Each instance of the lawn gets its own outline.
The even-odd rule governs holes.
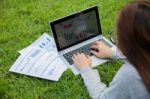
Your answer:
[[[48,25],[49,21],[68,15],[94,5],[98,5],[99,9],[102,28],[103,33],[107,38],[110,31],[114,30],[116,18],[117,14],[122,7],[131,0],[0,0],[0,99],[88,99],[90,98],[87,91],[85,87],[82,79],[79,75],[75,76],[69,69],[65,71],[59,81],[57,82],[30,77],[23,75],[7,72],[19,55],[17,51],[27,46],[37,39],[41,35],[45,32],[51,33],[50,26]],[[101,75],[102,81],[108,85],[110,83],[116,72],[121,66],[121,62],[117,60],[115,61],[111,61],[100,66],[96,67]]]

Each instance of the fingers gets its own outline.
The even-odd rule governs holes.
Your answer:
[[[102,42],[100,41],[96,41],[92,44],[94,45],[98,45]]]
[[[83,53],[79,54],[82,56],[79,58],[83,59],[87,59],[87,56]]]
[[[73,56],[72,59],[75,64],[76,62],[76,60]]]
[[[79,53],[75,53],[77,54],[73,54],[72,59],[80,59],[81,56],[83,56]]]
[[[102,41],[96,41],[91,45],[99,45],[97,46],[104,44]]]
[[[103,42],[99,41],[97,41],[93,43],[91,47],[93,49],[95,49],[99,51],[99,50],[105,46],[106,46]]]
[[[91,48],[96,49],[98,49],[100,47],[101,43],[100,41],[96,41],[92,44]]]
[[[76,55],[75,53],[72,57],[72,59],[74,63],[74,64],[78,65],[81,61],[80,58],[79,54],[80,55],[78,52]]]
[[[88,56],[83,53],[77,53],[73,55],[72,58],[74,60],[78,60],[87,59],[88,58],[89,60],[90,56],[88,54]]]
[[[95,51],[92,51],[90,52],[96,56],[100,55],[99,54],[99,53]]]
[[[88,60],[91,61],[91,56],[87,55]]]
[[[73,54],[72,59],[75,63],[75,60],[78,60],[78,55],[77,57],[78,54],[77,52],[77,54]]]
[[[98,45],[92,45],[91,48],[96,49],[98,49]]]

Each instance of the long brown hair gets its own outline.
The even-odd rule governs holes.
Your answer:
[[[150,92],[150,3],[149,1],[145,1],[141,0],[139,1],[135,1],[127,5],[121,10],[117,20],[117,36],[118,42],[117,40],[117,45],[123,53],[127,58],[132,65],[136,68],[140,75],[143,80],[144,83],[149,92]]]

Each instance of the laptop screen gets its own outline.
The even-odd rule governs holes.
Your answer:
[[[83,11],[77,13],[66,17],[55,21],[51,22],[51,26],[54,37],[58,51],[62,51],[60,50],[70,47],[74,45],[82,42],[98,35],[101,34],[101,30],[99,17],[98,13],[98,9],[95,5],[95,7],[93,7]]]

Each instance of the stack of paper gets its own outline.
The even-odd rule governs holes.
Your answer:
[[[19,51],[19,52],[21,55],[19,57],[12,66],[9,70],[9,71],[13,72],[27,75],[35,77],[37,77],[50,80],[58,81],[62,74],[67,68],[67,67],[61,59],[58,54],[54,41],[54,39],[46,33],[43,34],[43,35],[32,44],[29,46]]]

